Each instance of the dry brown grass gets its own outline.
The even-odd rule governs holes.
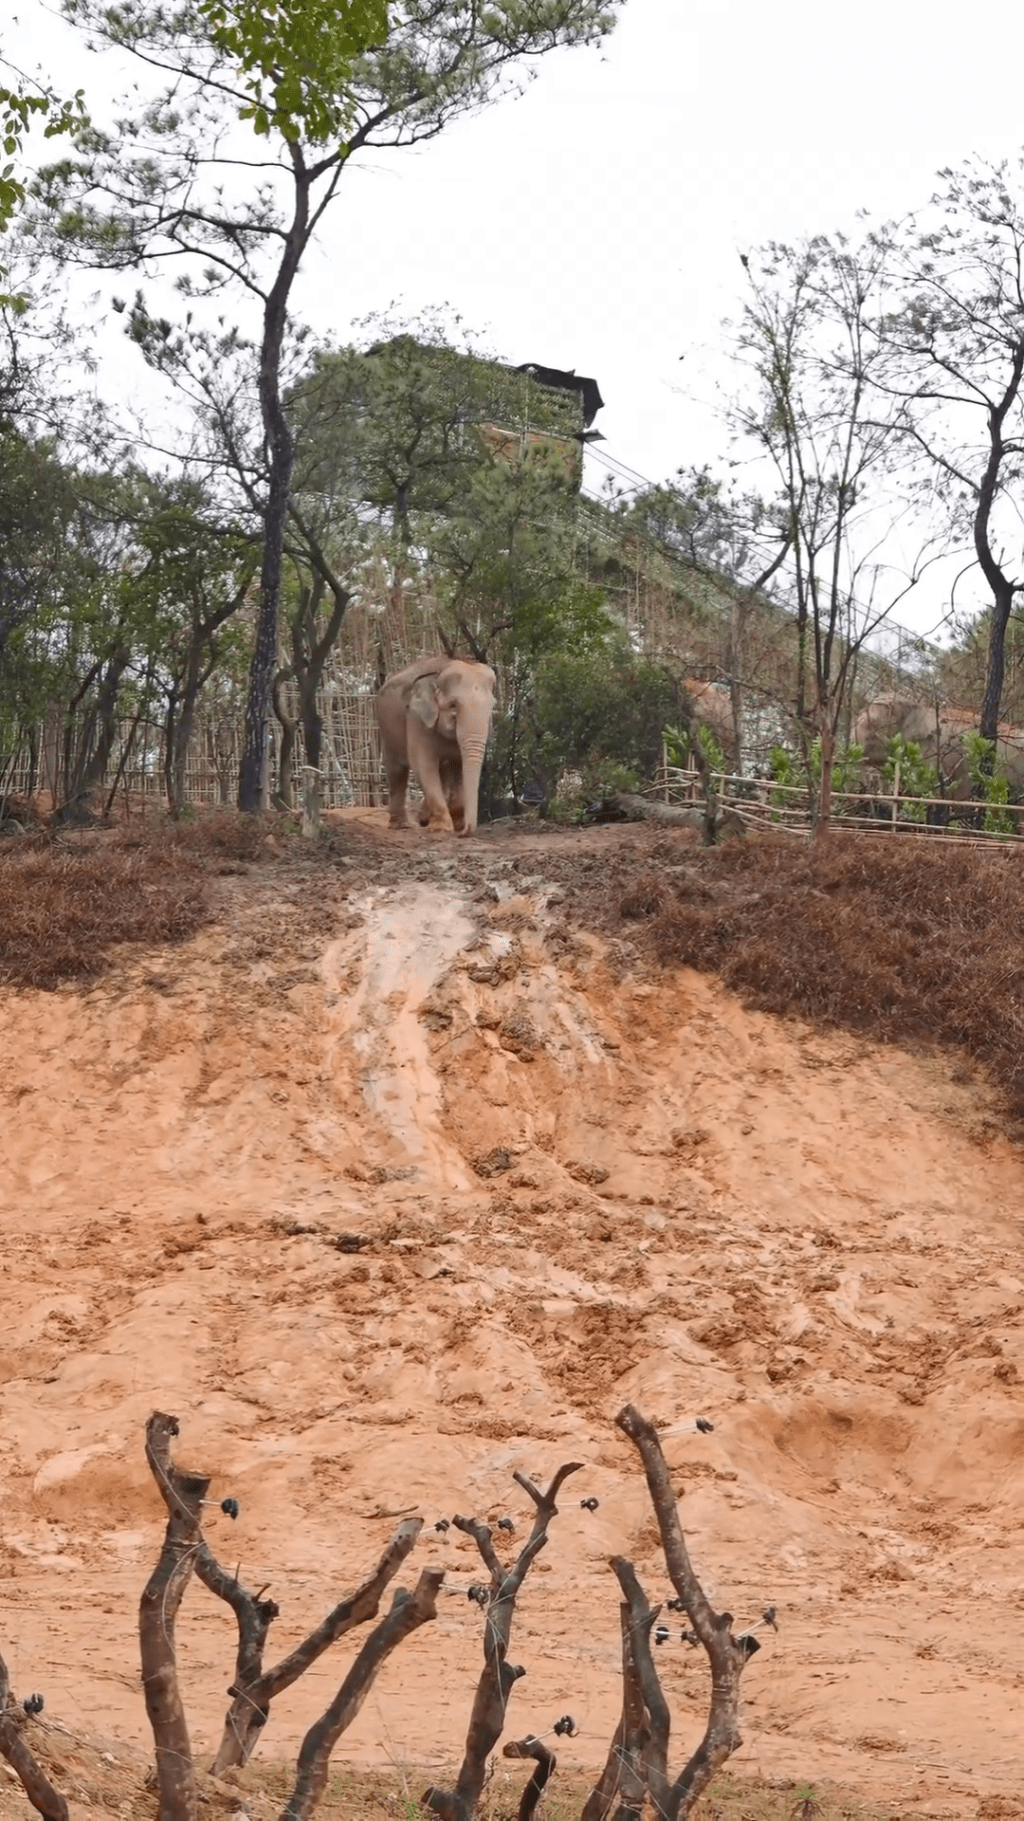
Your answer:
[[[0,851],[0,985],[50,989],[64,980],[96,976],[106,969],[113,949],[128,942],[155,945],[184,940],[195,932],[206,917],[206,867],[201,858],[177,846],[145,846],[132,850],[119,845],[68,846],[48,843]]]
[[[25,1739],[58,1788],[83,1809],[119,1815],[126,1821],[152,1821],[156,1801],[145,1780],[152,1752],[121,1740],[88,1737],[43,1718],[29,1723]],[[444,1774],[409,1763],[362,1771],[346,1763],[343,1748],[338,1749],[319,1811],[333,1821],[427,1821],[416,1797],[430,1784],[454,1773],[451,1765]],[[255,1821],[275,1821],[294,1784],[294,1765],[259,1756],[244,1770],[228,1772],[223,1782],[208,1777],[199,1763],[200,1811],[210,1821],[243,1813]],[[794,1821],[795,1807],[812,1792],[806,1784],[727,1774],[717,1776],[694,1810],[694,1821]],[[540,1811],[545,1821],[578,1821],[593,1779],[577,1770],[557,1769]],[[868,1805],[849,1791],[825,1783],[812,1791],[821,1821],[891,1821],[893,1805]],[[480,1807],[480,1821],[513,1821],[527,1772],[520,1766],[510,1771],[500,1759]],[[28,1811],[19,1783],[0,1776],[0,1821],[22,1821]],[[990,1798],[980,1806],[983,1821],[1016,1821],[1012,1798]]]
[[[816,849],[790,841],[757,839],[712,850],[687,850],[686,863],[668,875],[656,857],[619,898],[619,917],[643,921],[647,942],[659,961],[715,972],[752,1007],[889,1041],[934,1043],[960,1049],[985,1066],[1016,1119],[1024,1118],[1024,861],[1017,851],[980,852],[894,839],[832,835]]]
[[[200,808],[176,821],[162,814],[139,817],[121,826],[116,837],[118,844],[126,849],[190,854],[216,861],[254,862],[273,854],[276,846],[287,839],[290,825],[281,815],[261,814],[243,814],[231,808]]]

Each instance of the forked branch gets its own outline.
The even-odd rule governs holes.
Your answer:
[[[327,1785],[330,1756],[338,1739],[356,1717],[382,1664],[395,1648],[418,1627],[436,1617],[436,1597],[445,1575],[442,1569],[424,1569],[412,1594],[402,1588],[395,1592],[390,1612],[373,1630],[354,1661],[333,1702],[306,1735],[299,1754],[296,1784],[280,1821],[309,1821]]]
[[[653,1744],[648,1759],[651,1771],[649,1792],[655,1803],[656,1813],[666,1821],[682,1821],[708,1783],[741,1742],[738,1718],[739,1680],[749,1652],[731,1634],[732,1614],[715,1614],[692,1568],[678,1516],[677,1502],[656,1428],[632,1406],[626,1406],[616,1418],[616,1425],[633,1443],[641,1458],[659,1530],[669,1576],[710,1662],[712,1681],[711,1708],[703,1739],[674,1783],[657,1771],[661,1743]],[[657,1701],[654,1688],[657,1678],[651,1660],[643,1677],[647,1698]],[[635,1596],[628,1593],[628,1580],[616,1569],[630,1605],[643,1598],[637,1585]]]
[[[350,1595],[340,1602],[294,1651],[266,1671],[261,1663],[270,1623],[278,1613],[277,1605],[249,1592],[217,1562],[203,1542],[196,1556],[196,1573],[210,1590],[231,1605],[236,1615],[239,1636],[235,1677],[228,1692],[233,1701],[226,1717],[223,1735],[212,1769],[219,1776],[230,1766],[247,1764],[266,1722],[272,1700],[301,1676],[332,1644],[352,1629],[376,1617],[385,1590],[411,1552],[422,1529],[422,1518],[409,1518],[400,1524],[371,1575]]]
[[[489,1527],[478,1519],[455,1517],[454,1525],[474,1539],[490,1578],[490,1597],[484,1625],[484,1668],[479,1679],[469,1725],[464,1758],[453,1790],[429,1788],[421,1799],[423,1806],[446,1821],[472,1821],[486,1780],[488,1759],[503,1730],[511,1688],[525,1670],[508,1662],[507,1655],[516,1601],[526,1575],[546,1541],[548,1528],[557,1511],[557,1496],[567,1476],[581,1469],[582,1463],[571,1462],[561,1466],[545,1492],[519,1471],[513,1476],[536,1507],[531,1533],[511,1568],[505,1569],[495,1553]]]

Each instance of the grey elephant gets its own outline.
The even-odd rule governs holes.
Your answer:
[[[377,696],[376,708],[389,791],[389,823],[392,828],[407,827],[406,795],[410,769],[415,775],[425,798],[419,823],[431,829],[470,835],[477,826],[480,775],[494,707],[495,673],[485,664],[438,655],[425,657],[387,678]]]

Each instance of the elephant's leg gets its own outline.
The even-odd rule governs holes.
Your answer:
[[[387,760],[386,765],[386,773],[389,790],[389,827],[393,829],[403,829],[409,826],[406,804],[407,789],[409,776],[409,767],[407,763]]]
[[[440,773],[441,756],[429,730],[419,728],[415,723],[415,717],[410,716],[409,735],[409,759],[423,793],[424,807],[420,814],[421,825],[431,830],[453,833],[453,825],[446,801]]]
[[[465,822],[465,809],[463,792],[461,759],[441,761],[441,777],[450,814],[456,832],[460,831]]]

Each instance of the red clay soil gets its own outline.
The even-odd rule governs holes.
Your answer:
[[[713,975],[650,965],[694,940],[687,903],[705,906],[711,938],[745,866],[634,830],[488,836],[474,843],[385,833],[379,813],[339,819],[327,861],[290,857],[205,881],[204,921],[187,940],[116,949],[100,979],[0,995],[4,1279],[0,1366],[0,1643],[19,1694],[40,1686],[55,1718],[137,1744],[146,1740],[135,1637],[138,1597],[162,1535],[162,1510],[142,1459],[143,1424],[154,1406],[179,1415],[183,1464],[214,1474],[211,1497],[240,1500],[238,1522],[211,1509],[210,1544],[281,1604],[270,1656],[288,1649],[375,1561],[400,1511],[419,1510],[428,1522],[404,1580],[432,1561],[448,1569],[439,1615],[392,1658],[337,1758],[358,1767],[428,1766],[438,1782],[458,1758],[480,1656],[480,1614],[465,1594],[478,1569],[470,1543],[434,1521],[466,1511],[527,1523],[514,1468],[545,1476],[566,1458],[584,1461],[520,1603],[512,1655],[529,1669],[511,1698],[512,1730],[545,1732],[567,1711],[581,1727],[562,1759],[583,1772],[601,1763],[618,1713],[618,1595],[606,1559],[629,1553],[653,1597],[669,1592],[641,1477],[610,1419],[630,1399],[661,1423],[692,1551],[712,1598],[746,1623],[772,1601],[780,1618],[744,1677],[743,1746],[732,1768],[769,1779],[826,1780],[903,1810],[972,1815],[1016,1797],[1020,1754],[1015,1625],[1024,1597],[1024,1276],[1021,1150],[1003,1133],[999,1099],[973,1068],[925,1043],[911,1050],[748,1008]],[[195,1585],[178,1626],[193,1739],[201,1756],[218,1741],[234,1652],[229,1615]],[[343,1644],[276,1703],[259,1758],[287,1758],[352,1658]],[[673,1637],[659,1655],[682,1753],[701,1730],[707,1695],[704,1661]],[[845,938],[847,887],[820,883],[837,943]],[[779,919],[782,891],[735,915]],[[654,904],[623,921],[618,907],[632,886]]]

